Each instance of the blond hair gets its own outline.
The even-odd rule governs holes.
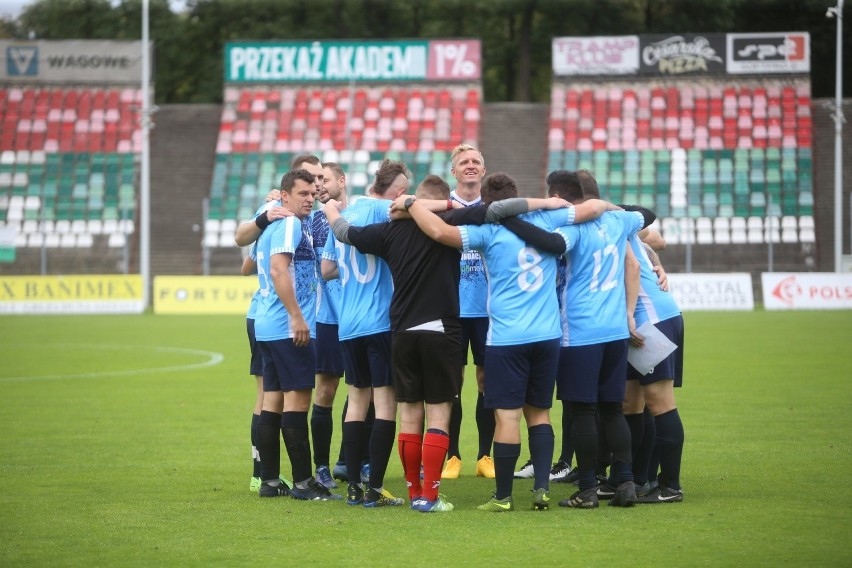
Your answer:
[[[468,151],[474,151],[478,153],[483,166],[484,166],[484,157],[479,149],[471,145],[466,143],[462,143],[457,146],[452,150],[451,157],[451,163],[454,168],[456,164],[456,158],[462,153]]]

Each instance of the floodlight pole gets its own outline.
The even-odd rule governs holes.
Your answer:
[[[150,296],[150,142],[149,138],[151,110],[150,106],[149,69],[150,65],[149,34],[149,0],[142,0],[142,99],[141,124],[142,144],[141,152],[140,207],[140,271],[143,289],[143,310],[149,308]]]
[[[843,164],[842,159],[842,134],[844,118],[842,104],[842,85],[843,79],[842,56],[842,40],[843,8],[844,0],[837,0],[837,6],[827,10],[826,17],[835,18],[837,22],[836,35],[836,80],[835,111],[832,117],[835,123],[834,188],[834,247],[835,257],[834,268],[835,272],[841,272],[842,252],[842,233],[843,229],[842,222],[843,217],[842,196],[843,192],[842,187]]]

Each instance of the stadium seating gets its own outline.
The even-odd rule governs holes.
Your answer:
[[[477,143],[479,132],[481,92],[477,85],[415,85],[411,86],[347,87],[226,88],[210,195],[209,222],[205,224],[203,242],[208,246],[233,246],[233,231],[222,223],[250,218],[269,189],[278,185],[281,174],[289,169],[292,158],[301,153],[315,153],[324,161],[336,161],[345,168],[349,194],[362,195],[368,187],[372,175],[383,158],[403,160],[413,171],[416,180],[432,173],[446,176],[450,169],[449,158],[451,149],[463,141]]]
[[[548,170],[586,168],[595,173],[605,198],[620,202],[634,203],[654,209],[661,218],[698,220],[687,231],[682,223],[662,224],[664,237],[681,242],[691,238],[697,244],[740,242],[756,244],[766,242],[813,242],[813,229],[795,230],[755,225],[741,229],[738,224],[708,224],[700,218],[802,218],[813,218],[811,98],[808,81],[744,80],[735,85],[716,82],[655,81],[647,82],[595,84],[553,84],[548,140],[549,153]]]
[[[66,88],[54,87],[0,87],[0,120],[3,126],[0,136],[0,224],[19,230],[17,245],[24,247],[91,247],[94,236],[132,233],[136,199],[136,153],[140,150],[141,136],[136,117],[141,101],[141,90],[131,88],[89,87]],[[117,247],[121,238],[108,239]]]

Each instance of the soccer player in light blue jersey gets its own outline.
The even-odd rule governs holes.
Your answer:
[[[628,328],[625,283],[625,262],[628,237],[643,228],[647,219],[639,212],[610,211],[588,223],[559,228],[558,232],[565,238],[567,255],[561,305],[562,349],[559,359],[557,398],[570,401],[571,415],[571,434],[577,459],[579,492],[559,502],[560,506],[579,508],[594,508],[598,506],[597,481],[595,475],[595,458],[598,446],[597,416],[612,454],[618,486],[609,504],[616,506],[631,506],[636,498],[632,476],[630,434],[622,412],[626,377]],[[576,205],[587,199],[576,172],[557,170],[548,175],[549,194],[560,197]],[[638,267],[630,263],[630,278],[638,278]]]
[[[259,215],[255,221],[262,233],[257,242],[256,256],[260,295],[255,316],[255,335],[264,359],[264,393],[263,406],[258,425],[258,450],[260,454],[262,483],[259,492],[260,497],[290,496],[305,500],[331,500],[337,498],[316,481],[311,473],[311,455],[307,418],[314,381],[316,357],[314,348],[317,274],[310,225],[302,222],[310,213],[316,193],[314,175],[301,169],[286,173],[281,180],[281,201],[294,215],[270,224],[265,215]],[[289,491],[280,479],[280,459],[279,428],[292,465],[294,487]]]
[[[484,377],[484,356],[488,323],[488,316],[486,304],[487,290],[485,271],[479,251],[464,250],[460,261],[461,277],[459,285],[460,312],[462,327],[463,355],[466,363],[469,344],[475,366],[478,392],[476,407],[476,420],[479,445],[475,475],[488,478],[495,478],[494,465],[490,456],[495,426],[494,413],[483,405]],[[452,175],[456,180],[456,187],[450,194],[450,200],[466,207],[481,206],[481,183],[486,171],[484,158],[478,149],[468,144],[461,144],[453,149],[451,155]],[[447,462],[442,474],[443,479],[458,478],[462,465],[459,444],[460,429],[462,421],[462,405],[460,394],[453,402],[449,431],[450,443]],[[464,376],[462,371],[462,386]]]
[[[640,490],[637,503],[681,502],[683,498],[679,477],[684,436],[682,423],[675,403],[674,388],[682,385],[683,366],[684,328],[681,312],[671,294],[661,288],[655,267],[659,262],[654,251],[635,236],[630,239],[630,245],[640,265],[640,289],[634,309],[634,329],[649,321],[676,345],[677,349],[646,375],[641,375],[631,367],[628,371],[627,393],[624,406],[625,414],[633,436],[634,458],[634,473],[636,484],[646,489]],[[652,451],[659,454],[660,475],[658,485],[652,489],[650,475],[649,466]],[[632,330],[630,343],[640,347],[643,337]],[[658,261],[655,266],[652,256]]]
[[[549,470],[553,452],[554,436],[549,417],[559,353],[560,326],[554,285],[556,277],[556,257],[533,248],[502,226],[451,227],[423,207],[414,204],[408,211],[426,234],[442,243],[462,249],[476,249],[482,253],[488,279],[488,311],[490,320],[485,357],[485,406],[495,411],[494,459],[497,489],[493,498],[478,509],[486,511],[498,512],[514,510],[512,491],[514,469],[520,454],[520,420],[522,415],[527,422],[531,455],[535,470],[532,509],[545,510],[549,507]],[[599,216],[609,205],[599,200],[574,207],[529,213],[520,217],[546,230]],[[482,185],[482,196],[485,203],[518,196],[514,179],[498,172],[485,178]]]
[[[354,246],[338,241],[330,233],[323,250],[322,275],[326,280],[340,278],[341,294],[338,330],[343,356],[348,396],[348,406],[343,427],[343,442],[348,481],[347,502],[351,505],[363,504],[366,508],[402,504],[403,500],[395,498],[383,488],[384,478],[396,435],[396,402],[391,373],[391,329],[389,311],[393,290],[392,274],[385,261],[371,254],[362,254]],[[384,160],[380,165],[369,195],[348,206],[341,214],[351,225],[362,226],[389,220],[389,209],[394,199],[408,190],[410,173],[403,162]],[[371,398],[375,407],[375,418],[369,440],[369,480],[366,488],[359,483],[365,424]]]

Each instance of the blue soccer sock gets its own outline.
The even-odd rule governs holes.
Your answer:
[[[495,497],[498,499],[503,499],[512,495],[513,480],[515,468],[520,454],[521,448],[521,444],[507,444],[494,441],[494,459],[496,479],[496,490]]]
[[[677,408],[654,417],[657,431],[656,443],[659,448],[660,456],[661,485],[677,490],[681,489],[679,478],[684,440],[683,426]]]
[[[549,480],[550,468],[554,450],[555,438],[552,426],[549,424],[539,424],[528,429],[530,455],[534,470],[534,489],[549,489]]]

